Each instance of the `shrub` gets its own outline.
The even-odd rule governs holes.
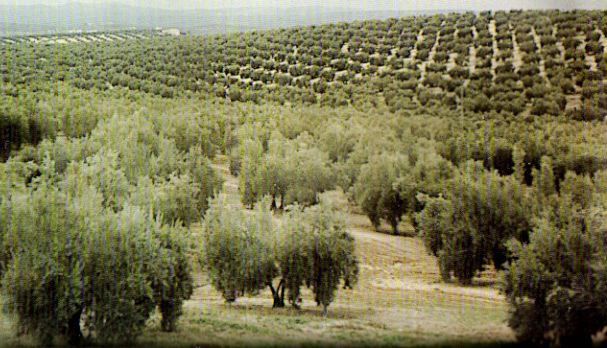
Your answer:
[[[448,72],[450,76],[454,79],[467,79],[469,76],[469,69],[463,67],[457,66],[453,68]]]
[[[526,64],[528,65],[524,65],[518,70],[519,75],[524,76],[535,76],[539,75],[540,71],[540,67],[536,64]]]
[[[293,80],[291,76],[286,74],[279,73],[274,76],[274,82],[281,86],[287,86],[291,85],[292,81]]]
[[[607,116],[607,108],[603,107],[603,109],[590,100],[586,100],[580,109],[575,109],[570,113],[570,117],[575,120],[585,121],[602,120]]]
[[[543,84],[537,84],[532,87],[525,90],[525,96],[529,99],[540,99],[545,97],[550,91],[549,87]]]
[[[534,76],[524,76],[521,80],[525,88],[530,88],[536,84],[537,83],[542,83],[542,79],[543,80],[540,76],[536,75],[532,75]]]
[[[411,48],[407,47],[402,47],[404,48],[400,48],[397,52],[397,56],[400,58],[409,58],[411,54]]]
[[[476,60],[475,71],[478,69],[484,69],[488,70],[491,69],[492,65],[492,63],[491,59],[484,59],[479,57],[477,61]]]
[[[523,52],[529,53],[534,52],[537,48],[534,42],[532,41],[528,41],[524,42],[520,42],[519,45],[519,49]]]
[[[414,79],[409,79],[411,80],[406,80],[398,84],[401,89],[415,91],[417,88],[418,84],[418,80]]]
[[[430,91],[426,89],[422,89],[418,88],[417,92],[417,96],[418,100],[422,106],[424,106],[428,105],[431,100],[434,99],[434,95]]]
[[[570,95],[574,93],[575,91],[575,87],[573,83],[570,79],[562,79],[559,84],[559,86],[564,94]]]
[[[434,61],[438,63],[445,63],[449,60],[449,56],[448,53],[444,52],[437,52],[434,56]]]
[[[447,69],[445,64],[443,64],[431,63],[426,66],[426,71],[436,73],[441,73],[446,72]]]
[[[431,87],[431,88],[436,87],[440,87],[442,84],[442,75],[437,73],[428,73],[425,77],[423,81],[424,86]]]
[[[418,50],[416,56],[415,56],[417,60],[419,60],[424,61],[428,59],[430,51],[427,49],[420,49],[422,50]]]
[[[498,111],[505,111],[510,112],[515,115],[522,113],[526,109],[526,104],[525,100],[516,94],[511,94],[511,97],[507,98],[507,99],[494,102],[494,110]]]
[[[478,57],[482,57],[484,58],[488,56],[492,56],[493,54],[493,48],[491,47],[479,47],[476,51],[477,58]]]
[[[396,73],[396,77],[398,80],[405,81],[411,81],[415,80],[415,81],[420,77],[420,73],[419,71],[407,70],[403,70],[405,71],[400,71]]]
[[[532,52],[534,53],[529,53],[524,56],[523,58],[523,62],[527,64],[539,64],[541,57],[538,53]]]

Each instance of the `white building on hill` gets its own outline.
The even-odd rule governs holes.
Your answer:
[[[169,28],[167,29],[162,29],[161,32],[162,35],[175,36],[180,36],[181,34],[180,30],[175,28]]]

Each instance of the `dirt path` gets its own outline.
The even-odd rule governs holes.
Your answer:
[[[229,159],[225,156],[218,156],[212,166],[223,178],[224,180],[222,192],[218,196],[223,197],[230,207],[236,209],[243,209],[244,207],[240,201],[239,192],[239,183],[238,178],[230,174],[229,169]]]
[[[522,67],[523,63],[522,56],[522,52],[520,51],[518,43],[516,39],[515,31],[511,23],[509,25],[509,29],[511,33],[512,37],[513,49],[513,64],[516,72],[518,72],[521,67]]]
[[[424,41],[423,29],[421,29],[418,34],[417,37],[416,43],[411,51],[410,56],[410,58],[409,58],[411,62],[415,62],[417,58],[417,53],[418,51],[417,47],[417,43],[420,43]]]
[[[539,70],[540,68],[540,76],[544,79],[548,86],[552,85],[551,84],[547,76],[545,66],[545,62],[544,58],[542,54],[542,46],[540,38],[536,31],[534,27],[531,27],[531,35],[533,36],[534,42],[537,48],[537,51],[540,55]]]
[[[493,55],[491,59],[491,74],[492,72],[493,79],[495,79],[496,73],[495,68],[496,70],[497,64],[497,57],[499,53],[499,50],[496,37],[497,35],[496,22],[493,18],[489,24],[489,31],[492,36],[493,46]]]
[[[475,72],[476,68],[477,57],[476,53],[476,49],[473,43],[469,48],[469,70],[472,75]],[[478,34],[477,30],[475,26],[472,27],[473,37],[475,42],[478,38]],[[468,78],[466,82],[470,81],[468,80]]]

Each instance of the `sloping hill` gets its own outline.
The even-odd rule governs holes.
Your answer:
[[[477,113],[495,112],[527,117],[564,114],[576,120],[602,120],[607,114],[607,98],[599,92],[607,74],[605,35],[607,27],[600,11],[515,11],[509,12],[458,13],[349,22],[214,36],[192,36],[129,43],[105,42],[88,50],[73,46],[65,51],[66,60],[55,64],[53,49],[35,51],[44,63],[36,63],[36,69],[53,79],[56,67],[82,62],[88,69],[69,70],[68,80],[78,87],[88,89],[95,85],[102,89],[126,88],[167,97],[203,92],[237,102],[259,102],[263,100],[295,104],[317,103],[329,106],[384,104],[393,112],[436,106]],[[24,83],[11,72],[31,69],[24,62],[33,44],[28,40],[17,46],[7,45],[15,40],[3,39],[8,54],[18,64],[11,69],[3,69],[3,79],[15,85]],[[273,27],[272,21],[244,10],[245,15],[231,12],[215,13],[203,21],[229,26],[232,20],[244,25],[259,21]],[[175,14],[175,21],[162,24],[189,23],[189,19]],[[306,13],[313,17],[313,13],[302,10],[302,15],[292,16],[305,23]],[[150,66],[154,66],[154,79],[150,79]],[[116,60],[130,61],[124,66]],[[128,19],[137,22],[138,15]],[[336,21],[343,17],[332,17]]]

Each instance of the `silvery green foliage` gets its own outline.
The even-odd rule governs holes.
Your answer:
[[[188,255],[190,248],[189,243],[191,239],[187,229],[180,227],[176,227],[170,228],[163,224],[160,228],[154,229],[156,238],[158,238],[161,248],[157,254],[156,264],[155,269],[156,273],[152,278],[151,284],[154,291],[154,297],[158,308],[162,316],[161,327],[163,331],[175,331],[177,328],[177,322],[182,313],[182,309],[184,301],[190,298],[193,292],[193,281],[190,257]]]
[[[607,242],[605,238],[607,231],[604,201],[596,200],[590,205],[585,207],[575,200],[570,194],[561,192],[560,200],[551,207],[547,207],[536,221],[528,245],[513,240],[508,246],[516,260],[506,268],[504,290],[511,305],[509,324],[514,330],[519,340],[537,345],[546,344],[562,346],[592,346],[592,336],[603,329],[607,323]]]
[[[368,163],[362,166],[356,183],[353,189],[355,199],[357,203],[368,217],[375,228],[378,228],[383,219],[390,223],[394,233],[398,233],[398,225],[404,215],[408,210],[412,210],[413,201],[410,196],[401,195],[401,191],[400,186],[404,186],[408,182],[400,180],[412,171],[407,157],[402,155],[390,155],[384,154],[370,158]]]
[[[308,239],[309,250],[313,260],[313,271],[310,278],[306,280],[306,285],[312,288],[317,304],[322,305],[324,315],[327,315],[327,307],[334,299],[341,280],[345,281],[347,285],[353,285],[356,281],[358,273],[358,263],[354,254],[354,238],[345,230],[345,220],[340,216],[326,203],[321,205],[309,208],[307,221],[311,224],[312,237]]]
[[[259,140],[251,139],[247,139],[240,148],[242,152],[240,158],[239,183],[239,191],[241,196],[241,200],[244,205],[251,208],[261,197],[261,190],[259,182],[259,166],[260,166],[263,154],[263,145]]]
[[[303,210],[298,206],[290,206],[279,229],[273,225],[268,199],[259,203],[254,211],[246,212],[229,206],[221,197],[213,201],[205,217],[204,254],[203,258],[213,285],[230,303],[242,294],[256,294],[267,285],[272,291],[275,307],[284,306],[284,293],[286,288],[288,300],[297,308],[300,301],[301,287],[308,286],[315,295],[315,301],[324,308],[325,313],[329,305],[334,299],[339,285],[343,282],[345,287],[352,287],[358,278],[358,261],[354,251],[354,238],[346,231],[344,219],[327,203],[321,200],[320,205]],[[275,289],[272,283],[277,276],[281,280]]]
[[[446,182],[443,194],[438,197],[420,196],[426,207],[416,216],[417,228],[427,248],[433,255],[437,256],[442,277],[448,282],[453,276],[463,283],[470,283],[477,272],[482,270],[485,265],[492,263],[496,268],[500,268],[506,260],[505,242],[511,238],[525,239],[529,231],[534,206],[527,189],[513,177],[502,177],[495,172],[488,172],[478,162],[468,162],[450,181]]]
[[[316,204],[319,202],[319,194],[335,187],[335,182],[334,177],[327,154],[314,146],[315,140],[305,137],[305,133],[296,140],[296,152],[290,155],[288,163],[289,169],[293,174],[290,179],[291,183],[287,191],[285,200],[286,204],[297,203],[304,206]]]
[[[203,238],[204,252],[203,260],[212,284],[223,296],[228,301],[233,301],[241,294],[256,294],[262,289],[269,285],[277,274],[277,270],[274,258],[274,248],[276,237],[271,213],[268,209],[268,204],[258,204],[256,209],[253,213],[246,212],[239,208],[230,206],[220,197],[213,200],[204,220],[204,234]]]
[[[223,182],[213,169],[201,146],[191,146],[186,153],[179,150],[173,139],[155,129],[151,120],[139,114],[129,117],[113,117],[100,123],[99,127],[95,128],[90,136],[80,139],[69,139],[59,135],[54,141],[46,140],[41,143],[33,157],[36,163],[40,164],[47,158],[54,162],[53,172],[59,175],[66,174],[68,189],[84,185],[92,185],[104,196],[103,205],[119,212],[128,201],[132,205],[138,205],[154,216],[160,215],[165,223],[172,225],[176,222],[187,226],[200,220],[208,206],[208,199],[216,194]]]
[[[288,299],[296,308],[300,299],[301,288],[304,284],[313,291],[317,304],[323,306],[323,312],[326,316],[328,306],[335,298],[339,285],[344,281],[344,287],[351,287],[356,283],[358,276],[358,260],[355,254],[354,238],[346,231],[344,219],[333,208],[328,202],[321,200],[320,204],[303,210],[296,206],[291,207],[283,223],[280,242],[280,246],[277,250],[277,258],[284,286],[288,292]]]
[[[40,182],[29,192],[14,195],[1,203],[0,211],[3,219],[2,258],[4,264],[2,278],[2,293],[6,300],[6,310],[15,315],[21,332],[29,332],[47,342],[59,335],[64,335],[74,344],[82,339],[80,323],[100,341],[122,341],[134,339],[139,333],[157,305],[161,308],[164,329],[174,329],[174,324],[180,313],[183,300],[190,297],[192,289],[192,280],[186,256],[187,244],[174,229],[162,224],[138,207],[126,206],[119,213],[103,206],[104,196],[91,186],[83,185],[76,191],[63,191],[45,182]]]
[[[302,208],[295,206],[289,209],[285,215],[281,228],[280,239],[281,248],[277,249],[277,260],[280,266],[280,273],[284,282],[283,286],[287,291],[287,298],[292,305],[298,308],[301,292],[301,287],[305,285],[306,280],[310,278],[313,267],[311,256],[308,252],[308,243],[304,242],[309,238],[309,226],[305,223]]]
[[[294,140],[285,139],[279,132],[274,132],[268,142],[268,148],[266,152],[261,142],[255,139],[249,139],[244,141],[240,156],[239,187],[243,204],[250,207],[267,195],[271,197],[273,209],[277,207],[280,200],[282,209],[289,204],[297,203],[306,206],[318,203],[318,194],[335,187],[335,182],[328,155],[313,145],[314,141],[306,132]]]

